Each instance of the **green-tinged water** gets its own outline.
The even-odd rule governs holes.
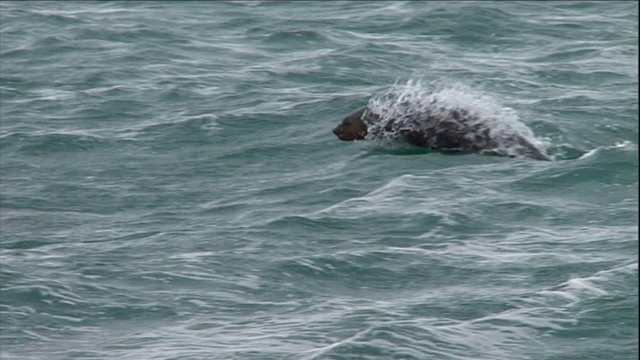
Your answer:
[[[638,359],[638,2],[5,2],[0,2],[0,359],[8,359]],[[448,155],[386,141],[341,142],[330,132],[346,115],[392,89],[414,96],[434,94],[474,111],[494,114],[499,122],[527,126],[554,161],[470,154]]]

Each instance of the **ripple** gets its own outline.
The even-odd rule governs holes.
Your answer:
[[[331,6],[263,1],[216,3],[92,3],[81,8],[66,2],[0,2],[2,84],[0,138],[0,268],[1,354],[2,359],[142,358],[289,359],[531,359],[535,358],[616,359],[637,355],[637,313],[637,49],[637,4],[630,2],[530,2],[493,4],[434,2],[341,2]],[[422,149],[337,141],[330,131],[344,115],[389,88],[409,80],[444,85],[435,91],[453,103],[532,130],[557,161],[539,162],[475,155],[447,156]]]

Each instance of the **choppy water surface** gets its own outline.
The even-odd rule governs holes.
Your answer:
[[[638,359],[638,6],[634,2],[60,2],[0,2],[0,358],[11,359]],[[368,103],[382,105],[385,93],[398,90],[409,97],[434,94],[532,134],[554,161],[479,155],[445,155],[392,142],[376,141],[340,142],[330,131],[345,115]]]

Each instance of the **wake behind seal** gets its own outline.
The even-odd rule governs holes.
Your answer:
[[[358,109],[343,119],[342,123],[333,129],[333,133],[341,140],[345,141],[360,140],[370,137],[376,137],[371,132],[390,134],[395,138],[415,146],[425,147],[441,153],[485,153],[506,156],[522,156],[534,159],[550,161],[550,157],[522,135],[515,132],[509,133],[493,128],[491,123],[465,109],[440,107],[432,100],[432,106],[415,111],[401,111],[390,116],[375,111],[369,106]],[[409,104],[402,104],[407,109],[411,108]]]

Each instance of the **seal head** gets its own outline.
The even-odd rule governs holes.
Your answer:
[[[368,107],[363,107],[352,113],[343,119],[342,123],[333,129],[333,133],[341,140],[345,141],[358,140],[364,139],[367,134],[367,127],[365,121],[366,113],[368,113]]]

